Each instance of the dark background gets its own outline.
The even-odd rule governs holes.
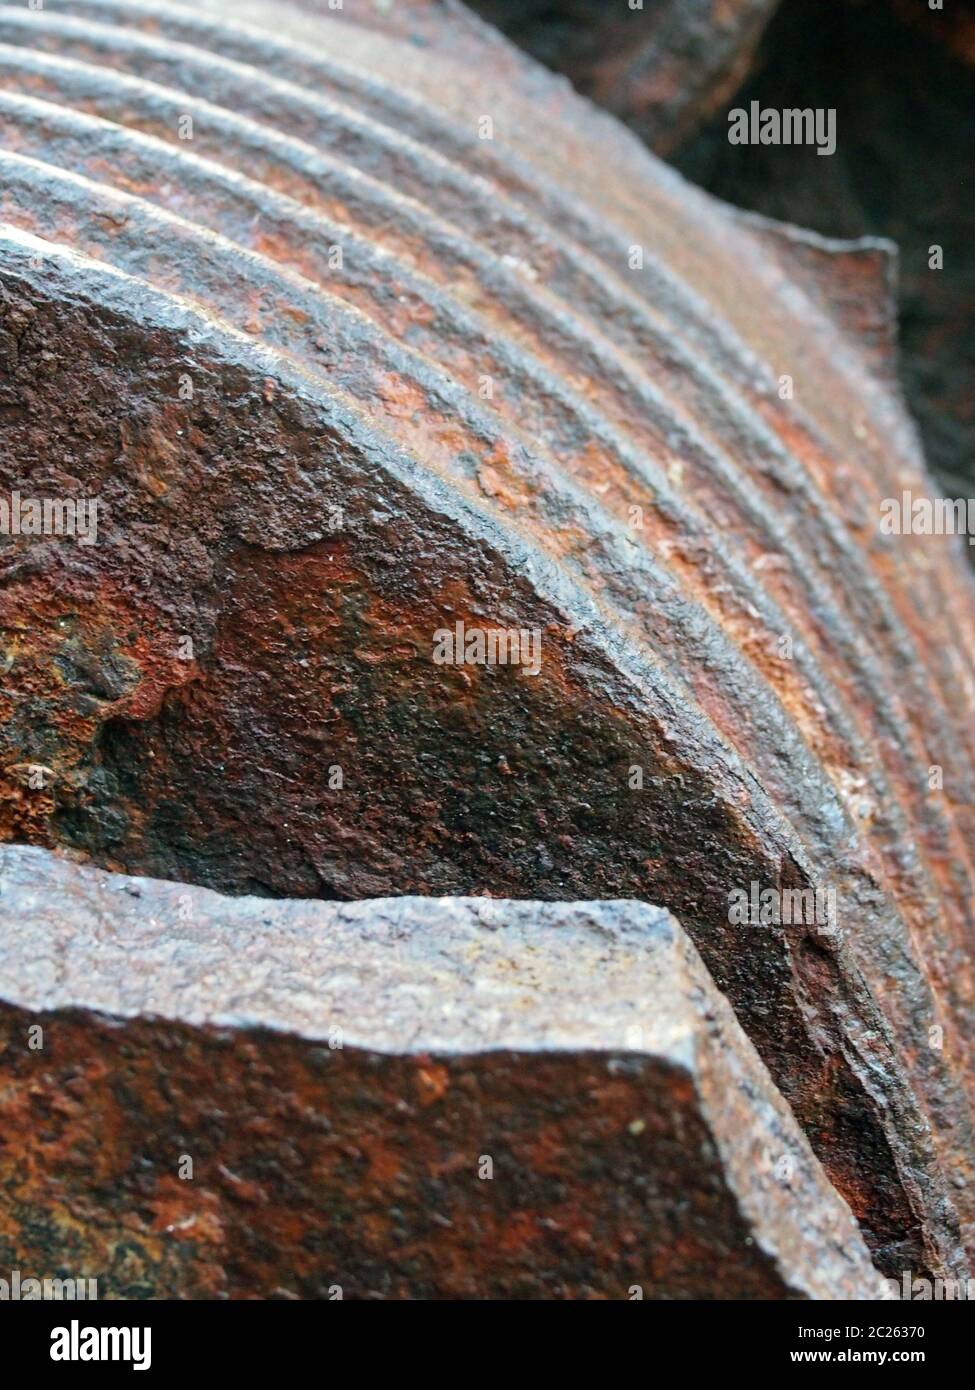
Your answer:
[[[695,182],[728,202],[834,236],[884,235],[900,246],[900,372],[907,397],[920,426],[929,463],[945,493],[968,496],[975,480],[975,0],[944,0],[943,11],[930,11],[927,0],[644,0],[644,11],[630,11],[626,0],[470,0],[474,8],[544,63],[567,74],[580,90],[627,121],[650,146]],[[754,99],[769,107],[836,107],[838,147],[833,157],[820,157],[812,147],[729,145],[727,112]],[[929,270],[929,246],[944,247],[944,270]]]

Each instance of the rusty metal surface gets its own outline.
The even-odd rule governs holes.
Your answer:
[[[14,1268],[67,1269],[98,1281],[99,1296],[309,1297],[551,1297],[652,1298],[882,1298],[887,1295],[846,1206],[837,1197],[761,1063],[679,926],[661,910],[635,903],[558,904],[407,897],[349,904],[275,903],[81,868],[38,849],[0,850],[0,907],[20,925],[0,938],[0,1256]]]
[[[929,487],[913,429],[891,384],[888,245],[829,243],[737,215],[684,183],[627,134],[454,7],[398,6],[390,26],[356,24],[356,6],[318,20],[288,6],[75,1],[35,11],[0,5],[0,325],[3,485],[29,495],[91,495],[105,503],[97,547],[12,536],[1,552],[3,838],[69,846],[106,867],[199,883],[231,893],[340,898],[393,893],[650,899],[680,915],[885,1271],[961,1271],[972,1242],[972,850],[975,611],[970,583],[947,540],[879,536],[880,500]],[[776,889],[832,888],[841,904],[837,934],[731,925],[728,893],[754,882]],[[541,672],[433,664],[432,634],[455,622],[542,632]],[[30,766],[49,769],[41,789],[24,784]],[[944,790],[929,791],[931,765],[943,768]]]

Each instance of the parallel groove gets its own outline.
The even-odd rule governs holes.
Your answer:
[[[741,736],[736,739],[733,732],[736,727],[740,730],[748,730],[748,711],[752,702],[762,697],[758,686],[753,680],[751,685],[742,691],[736,708],[723,719],[719,719],[719,724],[725,737],[736,743],[740,750],[744,752]],[[656,594],[660,600],[667,594],[672,601],[679,599],[679,592],[673,591],[673,581],[663,582],[662,571],[648,559],[644,562],[643,582],[649,586],[651,594]],[[774,763],[763,767],[761,780],[768,784],[777,785],[777,798],[781,803],[790,801],[790,791],[794,790],[794,784],[791,780],[798,771],[798,764],[785,772],[787,777],[780,778]],[[689,667],[684,662],[677,637],[679,627],[668,638],[662,637],[665,648],[679,663],[684,671],[684,677],[693,679],[693,666]],[[736,683],[736,673],[733,662],[726,658],[718,688],[728,696],[733,696]],[[137,226],[131,240],[131,248],[136,254],[142,245],[152,247],[160,240]],[[121,241],[121,234],[113,228],[100,241],[102,251],[117,249]],[[680,608],[679,615],[691,631],[701,631],[701,613],[684,613]],[[794,738],[790,738],[785,725],[780,717],[776,720],[780,746],[794,745]],[[794,802],[788,807],[791,819],[799,824],[803,821],[803,810],[800,803]],[[283,350],[288,349],[292,341],[291,329],[287,328],[276,345]],[[723,631],[712,623],[712,633],[707,645],[714,641],[723,642]],[[457,398],[452,402],[456,417],[460,418],[465,405],[462,398]],[[260,269],[260,264],[252,284],[267,284],[268,278]],[[548,478],[537,483],[538,497],[544,499],[544,486],[546,480],[550,487],[552,483],[552,474]],[[220,312],[222,317],[227,317],[228,303],[214,304],[214,309]],[[44,203],[48,211],[57,208],[57,200],[49,196]],[[490,430],[490,419],[481,415],[481,422],[486,430]],[[123,265],[130,273],[139,270],[137,266],[131,263]],[[804,768],[805,776],[809,776],[812,770],[807,757]],[[555,510],[548,524],[555,525],[559,510]],[[86,248],[90,254],[95,249],[89,236]],[[305,354],[306,363],[314,364],[313,354]],[[128,204],[128,195],[120,195],[121,204]],[[473,399],[467,396],[466,405],[467,409],[473,406]],[[470,485],[470,481],[460,477],[460,485]],[[756,744],[752,736],[751,745],[761,751],[761,744]],[[529,494],[526,499],[527,506],[535,501]],[[587,543],[591,541],[591,526],[587,531]],[[576,509],[580,508],[579,495],[576,495]],[[14,182],[12,178],[8,186],[8,192],[13,188]],[[301,311],[295,308],[291,317],[295,317]],[[288,316],[282,316],[282,322],[288,325]],[[359,360],[361,350],[357,349],[355,360]],[[548,463],[552,464],[552,457],[550,452],[547,456]],[[186,286],[174,286],[185,293]],[[315,325],[308,332],[314,332],[321,325]],[[485,447],[492,442],[485,435]],[[629,600],[630,596],[623,593],[620,598]],[[181,231],[188,231],[190,225],[186,224]],[[332,293],[323,287],[326,296]],[[825,796],[825,784],[820,794]],[[376,346],[381,348],[382,344],[379,340]],[[617,531],[618,539],[623,539]],[[173,222],[172,229],[178,226]],[[28,196],[31,191],[28,184]],[[544,513],[540,519],[544,522]],[[633,635],[637,635],[635,626]],[[402,368],[402,363],[395,364]],[[426,363],[430,363],[430,359],[426,359]],[[50,188],[45,191],[50,194]]]
[[[889,623],[889,617],[885,615],[886,597],[876,584],[866,584],[861,574],[856,582],[846,584],[846,592],[852,603],[856,602],[859,594],[867,592],[876,607],[861,613],[860,620],[871,635],[882,632]],[[832,517],[830,509],[821,503],[813,505],[803,520],[815,534],[825,518],[834,540],[842,539]],[[858,555],[853,546],[848,543],[841,546],[838,557],[839,569],[831,570],[828,565],[822,567],[825,575],[838,573],[842,578],[857,563]],[[914,673],[918,668],[910,646],[902,639],[894,648],[891,658],[898,666],[903,662],[909,672]],[[124,41],[113,33],[93,35],[89,32],[94,26],[68,25],[69,33],[79,29],[94,37],[110,51],[124,48]],[[171,61],[171,55],[166,54],[167,45],[153,42],[143,38],[139,47],[140,54],[145,49],[154,53],[164,61]],[[937,697],[931,688],[917,693],[920,710],[925,711],[938,708]],[[965,722],[959,728],[957,724],[944,742],[954,746],[958,739],[971,739],[972,733],[969,723]],[[29,17],[18,15],[16,20],[29,29],[34,28]],[[247,88],[236,92],[238,100],[247,101]],[[252,76],[254,84],[259,86],[262,80],[260,73],[253,72]],[[201,81],[206,82],[206,73],[201,69]],[[181,64],[180,71],[185,78],[185,69]]]

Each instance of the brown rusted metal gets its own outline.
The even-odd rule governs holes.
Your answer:
[[[847,1209],[834,1192],[755,1053],[679,927],[665,912],[637,903],[548,904],[401,898],[354,904],[273,903],[76,867],[39,849],[0,850],[0,901],[20,926],[0,939],[0,1244],[18,1269],[65,1269],[98,1282],[99,1296],[316,1297],[882,1298],[887,1293]]]
[[[641,897],[677,913],[739,1016],[884,1272],[960,1272],[972,1243],[972,852],[975,614],[970,583],[949,541],[879,534],[881,500],[930,486],[890,371],[889,245],[832,243],[737,214],[687,185],[614,124],[454,7],[396,5],[389,27],[278,6],[78,0],[38,12],[0,5],[3,487],[26,495],[101,499],[98,545],[13,536],[2,552],[4,838],[71,847],[102,866],[275,898],[474,893],[556,899]],[[836,932],[734,925],[728,899],[749,886],[836,894]],[[435,664],[434,635],[455,626],[539,631],[541,669]]]

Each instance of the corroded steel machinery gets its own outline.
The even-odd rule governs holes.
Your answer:
[[[9,533],[0,548],[2,864],[0,1246],[158,1293],[407,1296],[629,1296],[878,1296],[879,1274],[965,1275],[972,1246],[973,855],[975,604],[959,547],[947,538],[888,535],[878,523],[885,500],[932,488],[896,384],[888,243],[838,243],[732,211],[685,183],[625,131],[453,3],[286,5],[47,0],[42,11],[0,4],[0,496],[96,502],[98,535]],[[535,664],[435,659],[438,633],[531,633]],[[728,902],[764,893],[835,902],[829,922],[734,921]]]

